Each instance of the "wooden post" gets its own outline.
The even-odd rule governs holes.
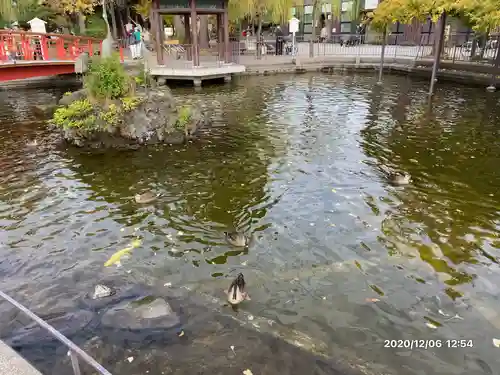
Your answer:
[[[196,4],[196,0],[190,0],[191,16],[191,24],[192,22],[191,29],[192,48],[193,54],[193,66],[197,67],[198,66],[200,65],[199,58],[199,51],[198,34]]]
[[[435,53],[434,62],[430,84],[429,95],[432,96],[434,92],[434,88],[439,67],[440,58],[443,47],[444,34],[446,25],[446,12],[443,12],[440,17],[438,23],[439,28],[437,44],[435,40],[435,44],[436,48]]]
[[[223,15],[221,14],[217,14],[217,30],[218,34],[217,37],[218,41],[217,45],[218,49],[218,53],[219,61],[225,61],[224,37],[223,24]]]
[[[384,30],[382,36],[383,40],[382,41],[382,45],[380,61],[379,72],[378,80],[377,84],[380,85],[382,84],[383,70],[384,63],[385,51],[387,40],[387,26],[384,26]]]
[[[186,14],[182,17],[184,17],[185,38],[185,44],[187,44],[186,49],[186,57],[188,61],[193,61],[192,47],[191,45],[192,43],[191,36],[190,15]]]
[[[224,28],[223,26],[224,32],[224,43],[225,57],[224,62],[228,63],[232,62],[231,55],[231,44],[229,38],[229,21],[227,5],[227,1],[225,1],[224,4],[224,9],[223,18]]]
[[[163,52],[162,38],[161,33],[161,17],[158,11],[159,10],[154,10],[154,15],[155,13],[154,19],[155,25],[154,30],[155,28],[155,46],[157,57],[157,61],[158,65],[163,65],[164,61]]]

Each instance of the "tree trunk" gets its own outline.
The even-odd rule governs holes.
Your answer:
[[[119,21],[121,26],[120,28],[120,32],[123,37],[127,36],[126,35],[125,28],[125,24],[123,20],[122,11],[120,8],[118,11]]]
[[[317,34],[316,25],[318,16],[318,0],[314,0],[313,3],[312,24],[312,30],[311,39],[309,43],[309,57],[313,58],[314,56],[314,43],[316,39]],[[320,9],[319,9],[320,12],[322,10]]]
[[[77,13],[78,21],[79,34],[84,35],[86,32],[86,18],[84,14],[82,13]]]
[[[256,42],[257,50],[257,58],[261,60],[262,54],[262,14],[259,14],[259,20],[257,34],[257,44]]]
[[[379,71],[379,75],[377,84],[382,84],[383,69],[384,63],[385,51],[387,40],[387,27],[385,27],[382,35],[383,41],[382,39],[381,57]]]
[[[434,92],[434,88],[439,67],[440,58],[443,45],[444,35],[446,23],[446,12],[443,12],[440,17],[439,22],[439,32],[437,42],[433,68],[432,73],[430,86],[429,93],[430,97]]]
[[[116,40],[118,38],[117,27],[115,11],[114,3],[113,2],[109,2],[109,11],[111,15],[112,28],[112,32],[113,38]]]
[[[209,43],[208,22],[208,15],[200,15],[199,37],[200,47],[200,48],[204,49],[208,49],[209,47]]]
[[[175,34],[176,38],[181,42],[179,43],[185,43],[186,39],[185,31],[185,27],[182,21],[182,16],[178,15],[174,15],[174,22]]]

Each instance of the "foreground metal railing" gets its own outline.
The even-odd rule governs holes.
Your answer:
[[[81,375],[79,363],[79,357],[84,360],[87,364],[91,366],[102,375],[113,375],[74,343],[42,319],[25,307],[1,291],[0,292],[0,296],[25,314],[39,325],[50,333],[54,337],[62,343],[69,349],[69,353],[74,374],[77,375]]]

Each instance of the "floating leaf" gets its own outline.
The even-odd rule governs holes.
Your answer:
[[[362,271],[362,269],[361,265],[358,261],[354,261],[355,264],[358,269]]]
[[[330,190],[334,193],[338,192],[335,190],[337,189],[335,189]]]
[[[247,369],[243,371],[243,375],[253,375],[252,371],[249,369]]]
[[[366,298],[366,302],[374,302],[372,303],[376,302],[378,302],[381,300],[377,298]]]
[[[134,357],[130,356],[132,357],[128,357],[127,359],[130,364],[134,359]]]
[[[235,356],[236,354],[234,350],[234,346],[231,345],[230,348],[232,351]]]
[[[493,341],[493,345],[498,348],[500,348],[500,339],[493,338],[492,341]]]
[[[181,337],[185,335],[184,331],[182,330],[178,333],[178,337]]]
[[[437,329],[438,327],[432,323],[428,322],[424,323],[426,324],[426,326],[432,329]]]

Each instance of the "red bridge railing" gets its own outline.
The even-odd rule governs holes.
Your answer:
[[[86,53],[90,56],[100,55],[102,51],[102,40],[90,37],[48,33],[44,34],[20,31],[0,30],[0,63],[11,63],[19,61],[75,61],[81,53]],[[117,47],[123,62],[123,48]]]

